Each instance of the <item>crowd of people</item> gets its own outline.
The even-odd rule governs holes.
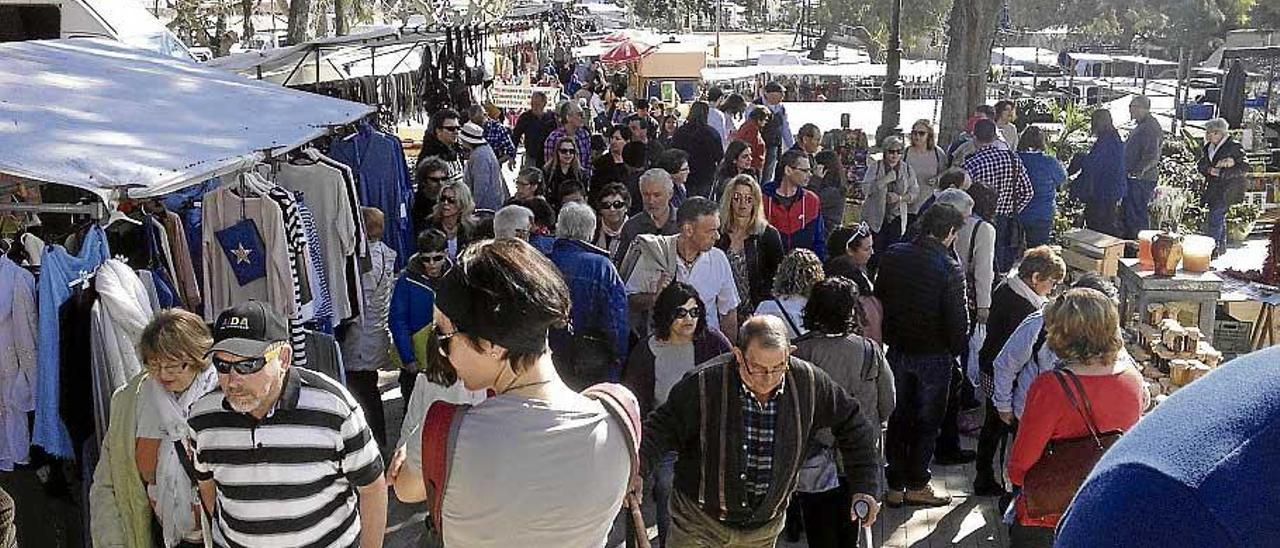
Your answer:
[[[270,308],[251,301],[224,311],[210,330],[197,316],[178,311],[160,313],[142,335],[140,351],[147,370],[113,398],[111,427],[90,495],[95,546],[381,546],[389,491],[406,503],[427,503],[434,536],[448,546],[600,546],[642,531],[626,520],[635,501],[658,528],[657,546],[772,547],[784,531],[806,535],[811,547],[853,547],[884,505],[947,506],[952,497],[932,481],[932,467],[978,462],[974,493],[1006,502],[1013,546],[1050,546],[1065,508],[1046,504],[1037,468],[1058,441],[1131,429],[1147,406],[1142,378],[1123,349],[1115,288],[1090,274],[1062,289],[1067,267],[1048,243],[1056,194],[1073,171],[1092,227],[1119,235],[1146,228],[1137,207],[1154,187],[1161,134],[1143,97],[1132,102],[1137,128],[1123,144],[1107,114],[1094,115],[1094,149],[1069,168],[1045,154],[1045,134],[1032,126],[1019,133],[1010,101],[975,109],[967,131],[944,150],[930,121],[914,122],[908,136],[882,139],[878,158],[866,155],[866,141],[805,124],[792,133],[779,84],[771,83],[753,101],[713,88],[683,113],[658,101],[636,101],[630,114],[593,109],[589,96],[552,106],[540,92],[509,129],[497,108],[434,112],[414,170],[416,251],[400,273],[388,248],[364,275],[365,318],[352,328],[368,363],[347,363],[347,384],[291,364],[288,327]],[[398,362],[406,412],[399,443],[391,447],[375,374],[390,362]],[[1211,137],[1205,176],[1223,178],[1240,166],[1229,140]],[[986,406],[977,452],[960,449],[960,410]],[[1064,534],[1097,535],[1087,524],[1104,510],[1071,508]],[[1103,478],[1085,489],[1090,500],[1106,501],[1117,480]],[[370,241],[378,240],[379,211],[365,211]],[[627,388],[612,399],[599,394],[602,382]],[[1002,439],[1013,440],[1007,464],[999,448]],[[520,164],[512,186],[503,175]]]

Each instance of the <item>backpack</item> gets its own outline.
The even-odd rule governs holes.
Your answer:
[[[448,482],[450,461],[454,451],[458,430],[471,406],[437,401],[428,410],[422,430],[422,471],[427,497],[429,528],[442,546],[442,512],[444,493]],[[600,383],[587,388],[581,394],[601,403],[612,418],[620,423],[626,435],[630,458],[630,485],[635,485],[639,475],[642,423],[638,403],[634,395],[622,385],[610,383]],[[640,513],[640,496],[629,489],[624,496],[624,507],[630,516],[628,529],[635,537],[636,547],[649,548],[647,531]]]

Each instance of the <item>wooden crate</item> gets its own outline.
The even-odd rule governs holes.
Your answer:
[[[1062,254],[1064,261],[1073,268],[1086,271],[1095,272],[1108,277],[1117,276],[1119,260],[1123,255],[1125,241],[1111,236],[1087,229],[1077,229],[1063,235],[1064,248]]]

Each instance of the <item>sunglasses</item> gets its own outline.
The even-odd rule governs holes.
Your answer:
[[[927,136],[929,132],[925,130],[914,130],[913,132],[912,130],[912,135],[919,136]]]
[[[623,209],[627,207],[627,205],[624,201],[620,200],[615,201],[607,202],[601,202],[599,208],[606,210],[612,210]]]
[[[754,203],[755,200],[753,196],[734,195],[731,199],[732,203],[739,204],[749,204]]]
[[[423,256],[423,261],[430,263],[436,263],[446,261],[448,256],[441,254],[437,255],[427,255]]]
[[[455,133],[460,131],[461,127],[462,126],[443,126],[439,129],[442,129],[446,131],[453,132]]]
[[[214,355],[211,360],[212,364],[219,374],[228,375],[233,371],[240,375],[250,375],[256,373],[261,370],[270,359],[266,356],[238,361],[228,361],[221,359]]]
[[[439,200],[442,204],[457,205],[458,203],[458,199],[453,197],[443,197]]]
[[[573,149],[559,149],[558,153],[572,155],[576,153],[577,152]]]
[[[677,307],[674,312],[675,319],[681,319],[690,318],[695,320],[701,318],[703,313],[699,308],[691,308]]]
[[[443,357],[448,358],[451,352],[451,340],[459,333],[456,330],[451,332],[445,333],[438,331],[435,334],[440,352]]]

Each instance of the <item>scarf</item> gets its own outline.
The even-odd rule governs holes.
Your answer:
[[[1047,304],[1048,299],[1038,294],[1019,277],[1016,271],[1010,273],[1006,279],[1006,282],[1014,292],[1034,306],[1037,310],[1042,308]]]
[[[199,499],[196,489],[180,461],[173,442],[184,439],[188,431],[186,420],[192,406],[199,398],[218,387],[218,378],[215,368],[209,367],[197,375],[190,386],[181,394],[169,393],[155,379],[145,383],[145,397],[149,399],[151,411],[158,414],[162,438],[158,452],[155,492],[156,510],[163,527],[165,546],[174,546],[181,542],[187,533],[197,529],[199,525],[192,510]]]

